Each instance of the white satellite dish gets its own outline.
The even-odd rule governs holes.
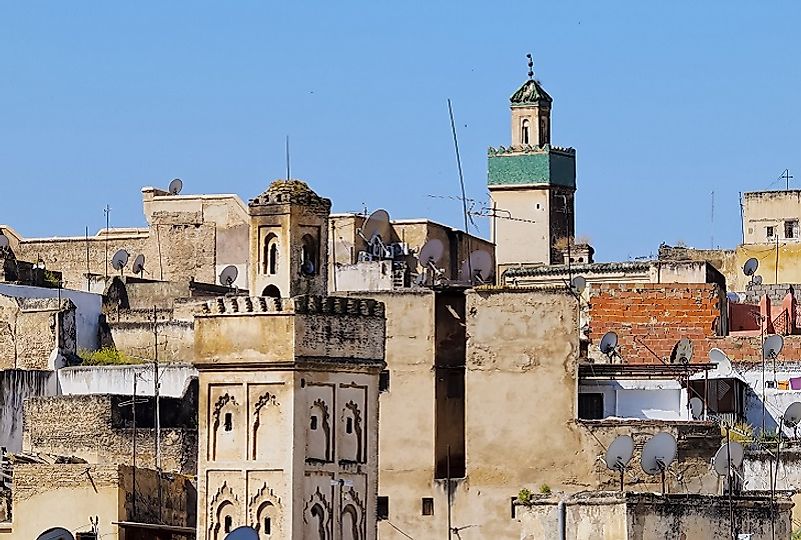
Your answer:
[[[709,351],[709,360],[716,365],[717,374],[724,377],[731,375],[732,371],[732,365],[730,360],[724,352],[718,348],[714,348]]]
[[[486,251],[480,250],[476,250],[471,253],[469,257],[469,266],[466,260],[462,265],[462,278],[471,283],[486,283],[490,281],[493,271],[492,255]]]
[[[70,531],[64,528],[56,527],[57,528],[52,528],[45,531],[38,536],[36,540],[74,540],[74,537]]]
[[[734,303],[738,303],[741,301],[740,297],[738,293],[733,291],[731,291],[727,293],[727,298],[729,302]]]
[[[238,276],[238,270],[236,266],[232,265],[227,265],[222,271],[219,276],[220,284],[228,287],[232,287]]]
[[[143,254],[139,254],[135,259],[132,268],[133,274],[140,274],[140,278],[142,275],[143,277],[144,269],[145,258]]]
[[[438,263],[444,254],[444,245],[440,239],[432,238],[425,243],[418,254],[418,260],[421,266],[427,266]]]
[[[615,332],[610,331],[605,334],[602,338],[599,344],[599,348],[602,353],[610,358],[610,359],[617,354],[618,337]]]
[[[9,239],[4,234],[0,232],[0,249],[9,247]]]
[[[677,445],[676,440],[670,433],[664,432],[659,432],[649,439],[645,445],[642,452],[641,463],[643,471],[650,475],[662,474],[663,478],[663,491],[664,489],[664,473],[675,459],[677,451]]]
[[[177,195],[181,192],[183,185],[182,179],[176,178],[171,181],[169,185],[168,190],[171,195]]]
[[[122,271],[127,264],[129,259],[129,253],[124,249],[119,249],[114,255],[111,262],[112,266],[115,270]]]
[[[757,270],[759,266],[759,261],[755,258],[749,258],[745,263],[743,267],[743,272],[746,276],[750,276],[754,275]]]
[[[586,278],[579,275],[574,277],[571,281],[571,286],[573,290],[580,294],[586,289],[587,283]]]
[[[794,428],[801,422],[801,402],[794,402],[788,406],[783,416],[783,421],[786,426]]]
[[[780,354],[783,348],[784,341],[781,335],[774,334],[766,337],[763,346],[763,357],[766,359],[774,359]]]
[[[670,359],[671,363],[676,363],[687,364],[691,361],[693,353],[693,346],[691,341],[687,338],[681,338],[673,348]]]
[[[608,469],[619,472],[620,474],[620,481],[621,491],[623,490],[624,476],[624,471],[633,455],[634,449],[634,442],[631,436],[627,435],[620,435],[610,444],[604,457],[604,461]]]
[[[242,526],[235,529],[225,536],[225,540],[259,540],[259,535],[257,531],[251,527],[246,526]]]
[[[701,420],[702,418],[704,407],[704,403],[702,399],[696,396],[689,400],[689,404],[691,413],[693,420]]]
[[[738,441],[731,441],[728,443],[724,443],[716,453],[713,459],[713,465],[714,469],[719,476],[728,476],[731,469],[736,469],[742,464],[744,456],[744,448]]]
[[[390,217],[387,211],[382,209],[378,209],[369,216],[361,229],[362,234],[368,243],[372,243],[377,236],[381,241],[385,243],[389,241],[391,229],[390,222]]]

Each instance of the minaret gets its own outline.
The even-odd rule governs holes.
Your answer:
[[[306,183],[299,180],[276,180],[260,195],[248,202],[251,219],[250,234],[249,287],[251,294],[275,297],[290,297],[303,294],[325,295],[327,291],[327,235],[328,229],[327,224],[331,206],[331,201],[316,194]]]
[[[576,187],[575,150],[571,148],[560,148],[551,145],[551,108],[553,100],[534,77],[533,62],[528,54],[528,78],[511,97],[511,147],[490,148],[488,152],[488,184],[492,207],[492,239],[496,244],[497,276],[510,266],[545,264],[562,264],[563,258],[559,248],[574,238],[574,195]]]

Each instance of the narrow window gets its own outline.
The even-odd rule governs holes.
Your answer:
[[[318,420],[316,415],[312,415],[310,421],[310,429],[313,430],[317,430],[318,424]]]
[[[523,119],[521,125],[521,142],[524,146],[529,144],[529,119]]]
[[[269,253],[269,272],[272,276],[277,273],[277,268],[278,248],[276,243],[274,243],[270,246]]]
[[[232,516],[228,515],[226,515],[224,519],[224,532],[226,533],[230,533],[232,528],[233,521],[232,520]]]
[[[346,433],[351,434],[353,433],[353,419],[349,417],[346,420]]]
[[[540,133],[541,131],[540,140],[541,145],[550,144],[550,137],[548,121],[547,115],[540,118]]]
[[[389,517],[389,496],[379,496],[377,500],[377,520],[387,520]]]
[[[423,497],[422,500],[422,515],[427,516],[434,516],[434,499],[430,497]]]
[[[379,375],[379,392],[389,391],[390,385],[390,374],[389,370],[383,370]]]
[[[510,508],[511,518],[514,519],[516,518],[516,509],[515,502],[517,498],[518,497],[511,497]]]
[[[270,517],[266,517],[264,518],[263,527],[263,531],[265,536],[267,536],[271,535],[271,519]]]
[[[226,413],[224,419],[224,429],[227,433],[228,432],[232,431],[232,414],[230,413]]]
[[[796,238],[798,235],[798,220],[790,220],[785,222],[785,238]]]
[[[773,238],[774,236],[774,226],[767,226],[766,229],[766,237],[769,238]]]

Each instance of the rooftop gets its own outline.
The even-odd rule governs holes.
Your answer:
[[[542,103],[551,104],[552,100],[551,96],[543,89],[539,82],[533,79],[529,79],[511,96],[510,100],[512,105],[538,105]]]

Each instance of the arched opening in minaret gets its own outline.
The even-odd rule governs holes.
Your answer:
[[[264,238],[262,255],[263,273],[265,274],[274,275],[277,273],[278,253],[278,238],[275,234],[271,233]]]
[[[314,237],[309,234],[304,234],[301,240],[301,272],[303,275],[310,276],[316,275],[318,268],[318,263],[317,256],[318,250],[317,243]]]
[[[521,143],[525,145],[529,144],[529,119],[523,119],[521,125]]]
[[[265,287],[262,293],[262,296],[267,297],[277,298],[281,298],[280,289],[276,286],[271,284]]]

